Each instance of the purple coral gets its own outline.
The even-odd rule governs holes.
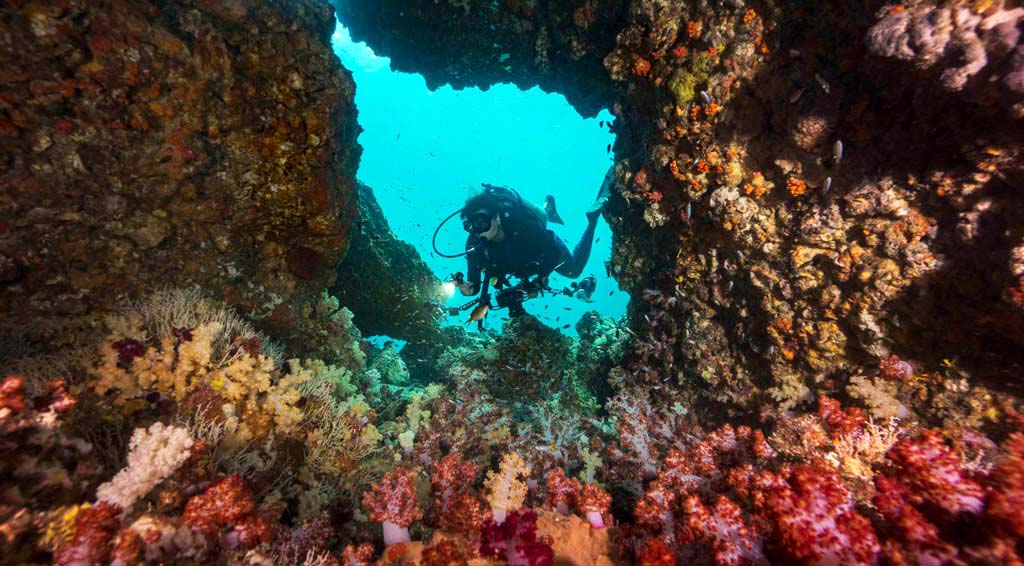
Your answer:
[[[480,551],[483,555],[497,558],[504,557],[510,566],[554,566],[554,552],[551,546],[537,539],[536,532],[537,515],[531,510],[510,512],[502,524],[497,524],[489,518],[481,530],[482,538]]]

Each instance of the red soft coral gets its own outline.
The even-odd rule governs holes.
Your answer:
[[[372,544],[368,543],[363,543],[357,546],[349,545],[344,548],[342,554],[343,566],[370,566],[374,561],[374,548]]]
[[[856,511],[849,493],[837,474],[830,470],[809,466],[801,466],[794,469],[782,484],[768,488],[764,503],[764,511],[774,526],[780,549],[793,561],[803,564],[873,564],[881,549],[870,522]]]
[[[643,544],[637,556],[637,562],[638,566],[675,566],[676,562],[673,551],[660,539],[648,539]]]
[[[211,485],[204,493],[194,496],[188,501],[184,513],[184,523],[193,529],[208,535],[218,535],[226,526],[231,526],[255,510],[255,504],[252,494],[244,480],[238,474],[221,479]]]
[[[635,518],[638,525],[660,535],[663,540],[670,540],[674,535],[674,510],[676,506],[677,494],[658,479],[649,485],[643,498],[637,502],[634,513]]]
[[[382,522],[385,544],[389,546],[393,544],[409,541],[408,527],[423,516],[416,499],[415,472],[410,469],[398,469],[381,478],[371,489],[363,494],[362,503],[370,512],[370,520]]]
[[[593,528],[604,528],[605,525],[604,518],[611,503],[611,497],[605,490],[594,484],[587,484],[583,488],[579,496],[579,509],[585,513],[587,519]]]
[[[70,543],[64,546],[55,557],[54,563],[59,566],[77,566],[108,563],[113,547],[113,538],[120,525],[121,508],[106,502],[102,502],[82,510],[75,519],[74,534]]]
[[[859,408],[848,408],[844,411],[841,407],[839,401],[823,395],[819,397],[819,406],[818,415],[828,424],[830,433],[833,438],[842,437],[860,428],[866,420]]]
[[[575,505],[581,487],[579,482],[574,479],[567,478],[561,468],[555,468],[547,473],[546,480],[546,491],[545,506],[549,508],[553,508],[564,514],[568,513],[570,508]]]
[[[431,479],[434,495],[434,509],[439,525],[443,529],[455,532],[469,532],[477,529],[485,516],[484,507],[472,489],[478,466],[472,463],[462,461],[461,457],[455,453],[449,453],[436,464]]]
[[[0,410],[6,409],[16,414],[21,412],[25,406],[25,399],[23,387],[24,381],[22,376],[12,375],[6,377],[0,387]]]
[[[362,503],[370,512],[371,520],[381,522],[390,522],[403,527],[407,527],[422,517],[422,513],[417,503],[415,483],[415,472],[410,469],[398,469],[384,476],[363,495]]]
[[[892,525],[895,536],[893,540],[887,541],[885,552],[891,563],[898,564],[908,560],[921,564],[944,564],[955,555],[955,549],[942,541],[937,528],[909,503],[910,495],[907,487],[892,479],[884,476],[875,477],[876,493],[872,502],[884,518]]]
[[[455,543],[449,540],[443,540],[423,551],[423,566],[457,566],[467,564],[467,558]]]
[[[880,362],[880,372],[882,376],[889,379],[893,379],[901,381],[906,381],[913,377],[914,369],[912,365],[895,355],[891,355]]]
[[[984,492],[980,484],[966,476],[960,457],[946,446],[939,432],[925,430],[918,437],[899,440],[891,449],[887,456],[897,470],[897,480],[911,488],[914,502],[918,503],[922,501],[950,513],[970,512],[975,513],[982,511]]]
[[[272,539],[274,535],[274,529],[270,522],[255,513],[255,502],[251,491],[245,481],[238,474],[218,480],[203,493],[191,498],[186,505],[183,517],[185,524],[198,532],[211,536],[218,536],[220,542],[224,547],[232,549],[238,546],[252,547]]]
[[[699,543],[711,549],[716,566],[740,566],[766,563],[762,549],[760,529],[747,522],[740,507],[724,496],[719,497],[713,509],[704,505],[697,496],[689,496],[683,505],[687,515],[686,524],[677,531],[677,540],[682,543],[689,542]]]
[[[989,500],[988,515],[1014,536],[1024,540],[1024,433],[1013,433],[1009,438],[1004,446],[1006,452],[991,475],[994,484]]]

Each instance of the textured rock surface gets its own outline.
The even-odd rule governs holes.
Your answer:
[[[592,116],[615,100],[616,88],[602,68],[603,55],[613,46],[619,19],[628,3],[623,0],[552,1],[534,0],[503,0],[492,2],[465,0],[330,0],[338,9],[339,18],[351,31],[355,41],[366,41],[371,48],[390,57],[394,69],[423,74],[430,89],[449,84],[457,88],[476,86],[485,89],[496,83],[512,83],[524,89],[539,86],[546,91],[563,93],[583,116]]]
[[[618,113],[622,123],[617,170],[621,200],[614,201],[612,213],[618,216],[614,256],[619,280],[646,298],[634,367],[638,378],[651,381],[669,379],[700,387],[702,397],[748,411],[773,412],[843,388],[854,373],[877,373],[880,362],[891,354],[917,362],[920,379],[900,384],[899,395],[925,419],[974,421],[991,406],[980,384],[1003,390],[1016,386],[1024,338],[1022,312],[1008,291],[1018,283],[1009,271],[1012,248],[1020,243],[1021,196],[1011,188],[1020,185],[1021,124],[1005,121],[1005,102],[997,97],[964,101],[936,89],[921,88],[928,78],[861,48],[875,19],[872,11],[821,10],[790,2],[775,11],[735,4],[710,9],[698,3],[656,11],[654,2],[636,1],[615,50],[605,59],[611,73],[628,85]],[[623,61],[651,60],[650,72],[623,69]],[[659,34],[668,27],[681,31],[668,47]]]
[[[366,335],[385,335],[415,343],[435,341],[440,337],[438,322],[440,312],[439,307],[445,300],[442,284],[411,245],[395,238],[370,187],[359,184],[358,218],[352,232],[348,251],[337,271],[338,277],[330,292],[353,312],[355,325]]]
[[[622,10],[589,2],[604,29],[617,28],[616,45],[602,53],[604,41],[591,38],[587,57],[571,68],[516,66],[517,82],[563,87],[584,115],[594,107],[574,96],[573,85],[600,80],[584,63],[596,52],[621,95],[614,103],[618,194],[607,213],[614,232],[613,268],[617,279],[637,297],[630,310],[635,340],[626,380],[661,387],[675,382],[688,395],[740,414],[770,416],[780,407],[810,406],[817,393],[856,392],[856,399],[904,403],[925,422],[979,422],[996,414],[990,394],[1018,389],[1024,342],[1024,249],[1021,153],[1024,130],[1016,116],[1020,9],[1001,2],[967,3],[958,13],[965,25],[944,45],[925,50],[928,38],[905,27],[933,25],[935,38],[951,31],[926,14],[944,12],[927,3],[823,7],[813,3],[747,4],[634,0]],[[342,19],[397,65],[461,85],[503,80],[497,62],[508,50],[501,23],[509,12],[522,14],[556,46],[572,43],[561,2],[500,2],[485,8],[474,3],[421,2],[400,15],[385,8],[362,20],[341,9]],[[865,390],[887,359],[913,367],[908,380],[889,378],[876,393]],[[467,50],[457,57],[424,22],[430,21]]]
[[[329,39],[335,24],[329,4],[312,0],[136,2],[132,1],[39,3],[15,0],[0,9],[0,197],[0,309],[17,325],[39,326],[50,317],[87,317],[155,287],[196,285],[227,300],[272,335],[302,352],[312,314],[342,255],[355,206],[354,175],[360,153],[351,79],[330,50]]]

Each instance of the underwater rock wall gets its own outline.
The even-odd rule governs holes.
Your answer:
[[[886,41],[907,41],[877,32],[890,16],[915,7],[908,5],[822,8],[806,3],[709,5],[638,1],[630,9],[630,21],[605,61],[611,75],[628,89],[615,110],[619,132],[617,179],[622,199],[613,203],[615,270],[622,282],[645,297],[635,375],[653,383],[670,378],[702,388],[701,397],[765,418],[826,393],[849,397],[883,415],[917,416],[927,423],[975,426],[998,413],[986,386],[1005,391],[1019,387],[1024,321],[1019,295],[1020,259],[1011,251],[1022,242],[1021,161],[1020,94],[998,78],[1014,74],[1002,64],[974,69],[970,93],[943,79],[957,63],[952,55],[914,66],[890,57]],[[977,3],[968,10],[989,22],[1020,21],[1020,13],[998,3]]]
[[[537,86],[548,92],[562,92],[582,116],[593,116],[617,97],[617,87],[603,70],[602,58],[614,45],[614,37],[627,4],[626,0],[549,1],[527,0],[502,0],[494,2],[479,2],[471,0],[330,0],[338,8],[338,17],[350,30],[354,40],[366,42],[372,49],[389,57],[395,70],[422,74],[431,90],[450,83],[454,88],[479,87],[485,90],[495,83],[511,83],[525,89]]]
[[[226,300],[271,334],[302,353],[314,333],[309,320],[345,249],[356,198],[354,177],[360,154],[351,78],[329,48],[335,22],[329,4],[312,0],[218,2],[197,0],[169,2],[5,2],[0,14],[0,155],[0,307],[11,325],[39,333],[48,320],[68,321],[103,312],[150,289],[195,285]]]
[[[615,46],[601,54],[603,70],[580,64],[546,70],[523,66],[515,81],[528,84],[571,85],[610,77],[621,94],[613,104],[618,197],[606,214],[615,235],[612,268],[618,280],[638,298],[630,313],[638,337],[628,364],[632,383],[679,384],[690,398],[732,414],[767,417],[829,393],[875,409],[879,415],[917,416],[934,425],[950,421],[976,425],[998,413],[992,394],[1018,389],[1024,342],[1024,244],[1021,165],[1020,10],[1005,2],[970,2],[955,9],[924,2],[823,7],[809,2],[749,3],[738,0],[724,3],[635,0],[627,6],[597,2],[502,2],[484,7],[456,2],[424,2],[400,14],[382,8],[357,19],[349,2],[339,13],[356,35],[404,67],[458,86],[510,79],[494,71],[507,46],[498,19],[526,16],[555,45],[568,45],[577,32],[558,15],[572,9],[597,12],[603,31],[615,33]],[[590,103],[580,104],[571,86],[566,93],[583,115],[593,114]],[[440,22],[446,42],[423,22]],[[589,42],[598,53],[606,43],[596,38]]]
[[[344,259],[337,269],[337,279],[330,292],[353,312],[355,325],[366,335],[384,335],[415,343],[436,342],[441,336],[438,320],[441,314],[440,308],[446,299],[442,283],[422,260],[413,246],[397,239],[392,232],[371,188],[360,183],[358,187],[359,199],[357,220],[350,236],[350,244]]]

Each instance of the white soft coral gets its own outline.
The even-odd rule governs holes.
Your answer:
[[[117,505],[126,511],[139,499],[143,497],[180,467],[189,457],[193,442],[192,437],[186,429],[173,426],[166,426],[158,422],[146,429],[140,428],[136,429],[131,439],[127,466],[116,474],[112,481],[102,484],[97,490],[97,499]]]

